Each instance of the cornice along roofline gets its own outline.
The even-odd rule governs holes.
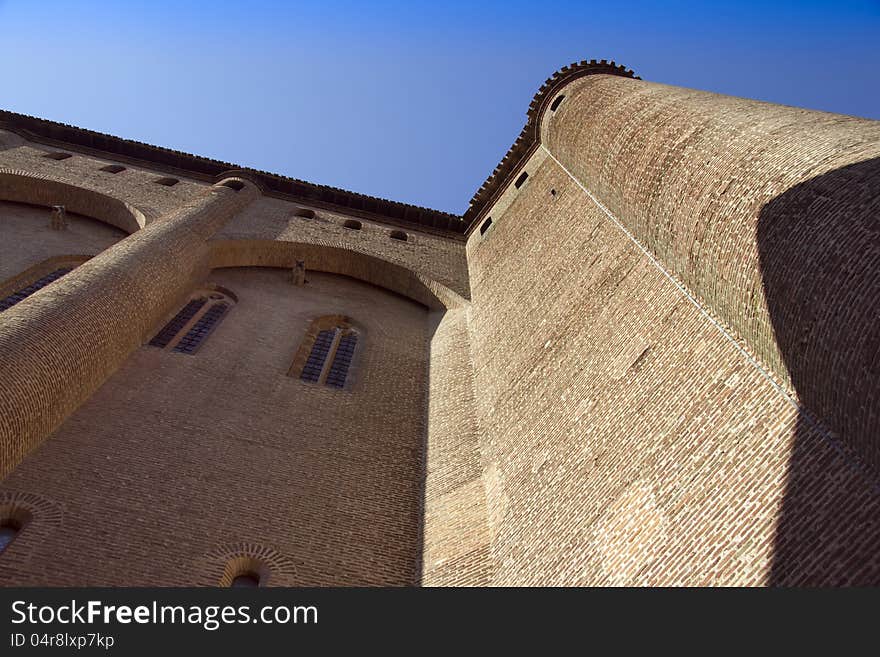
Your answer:
[[[428,232],[459,238],[468,229],[461,217],[450,213],[375,197],[241,166],[69,125],[0,109],[0,129],[9,130],[31,141],[60,146],[68,145],[73,149],[109,159],[114,159],[159,171],[213,183],[234,174],[253,182],[267,195],[327,209],[340,208],[348,214],[405,228],[419,228]]]
[[[474,195],[462,218],[467,227],[465,234],[469,235],[487,210],[507,187],[513,176],[520,170],[539,144],[539,132],[541,120],[546,109],[561,89],[573,81],[584,76],[597,74],[614,75],[635,79],[641,79],[632,71],[612,61],[602,60],[591,60],[573,63],[560,69],[547,79],[534,97],[527,112],[527,121],[523,129],[500,163]]]

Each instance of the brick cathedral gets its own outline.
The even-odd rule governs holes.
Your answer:
[[[650,83],[613,63],[590,61],[562,68],[535,95],[523,132],[461,216],[379,199],[13,113],[0,111],[0,581],[7,585],[179,586],[518,585],[867,585],[880,579],[880,122]]]

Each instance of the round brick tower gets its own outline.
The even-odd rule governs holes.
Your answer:
[[[482,427],[496,583],[678,583],[805,584],[875,583],[879,580],[880,508],[878,501],[880,410],[877,303],[880,298],[880,122],[648,83],[612,63],[593,61],[567,67],[549,79],[533,101],[523,133],[471,204],[468,258],[473,293],[472,328],[478,412]]]

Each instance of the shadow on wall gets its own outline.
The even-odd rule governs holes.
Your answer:
[[[760,214],[757,236],[764,289],[776,337],[786,368],[802,405],[788,471],[785,495],[778,523],[769,585],[880,585],[880,356],[880,157],[838,169],[796,186],[765,205]],[[835,450],[832,436],[824,435],[807,413],[819,419],[840,441]]]

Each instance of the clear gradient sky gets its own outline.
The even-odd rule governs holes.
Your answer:
[[[880,1],[772,2],[592,2],[588,1],[362,2],[323,0],[304,2],[237,1],[229,2],[0,0],[0,74],[3,108],[354,191],[460,213],[521,131],[529,101],[547,76],[562,66],[579,59],[612,59],[631,68],[644,79],[781,103],[880,119]]]

